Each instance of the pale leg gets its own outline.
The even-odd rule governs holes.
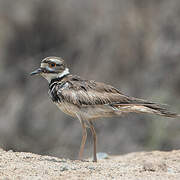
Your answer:
[[[83,160],[82,159],[83,154],[86,141],[87,137],[87,133],[85,124],[83,120],[81,121],[82,129],[82,139],[79,153],[79,159]]]
[[[93,161],[96,162],[97,162],[96,149],[97,140],[96,133],[94,126],[92,122],[93,121],[89,121],[90,125],[90,129],[93,137],[93,146],[94,144],[93,149]]]

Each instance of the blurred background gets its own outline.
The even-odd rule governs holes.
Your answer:
[[[116,87],[128,95],[146,99],[160,103],[169,104],[173,111],[180,112],[180,6],[180,0],[146,1],[133,0],[75,0],[33,0],[29,1],[19,0],[0,0],[0,124],[0,146],[6,150],[25,151],[67,158],[77,158],[81,139],[81,126],[78,121],[62,113],[51,101],[48,97],[48,82],[40,77],[33,78],[29,76],[30,72],[38,67],[42,58],[49,56],[60,56],[65,59],[72,73],[79,75],[85,78],[105,82]],[[114,155],[137,151],[162,150],[180,149],[180,119],[170,119],[151,115],[135,114],[130,114],[123,117],[105,119],[96,121],[96,128],[98,136],[98,151]],[[84,157],[90,157],[92,150],[92,141],[89,134]]]

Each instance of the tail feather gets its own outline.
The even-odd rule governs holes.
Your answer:
[[[134,102],[140,105],[140,106],[143,105],[145,107],[147,107],[147,113],[151,113],[159,115],[173,118],[180,117],[180,114],[175,113],[170,111],[167,109],[167,105],[161,104],[156,103],[147,101],[142,99],[134,98],[132,100],[133,104]]]
[[[142,99],[135,98],[131,98],[129,102],[127,103],[122,103],[112,104],[113,107],[118,107],[119,110],[125,112],[129,112],[144,113],[148,113],[155,114],[167,117],[173,118],[180,117],[180,114],[175,113],[170,111],[166,108],[164,104],[159,104],[152,102],[147,101]]]
[[[153,113],[163,116],[174,118],[179,117],[180,115],[176,113],[172,112],[165,108],[160,106],[159,104],[152,104],[148,105],[145,105],[145,107],[149,107],[148,108],[153,110]]]

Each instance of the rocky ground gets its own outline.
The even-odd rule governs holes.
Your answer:
[[[99,160],[98,163],[94,163],[89,160],[81,161],[56,158],[56,157],[45,156],[29,153],[21,152],[5,151],[1,149],[0,154],[0,180],[16,179],[21,180],[21,179],[26,180],[63,179],[69,179],[67,180],[76,179],[110,179],[147,180],[157,179],[158,180],[167,180],[165,179],[175,180],[180,179],[180,150],[173,151],[169,152],[161,152],[157,151],[151,152],[142,152],[132,153],[125,155],[109,157],[108,158]]]

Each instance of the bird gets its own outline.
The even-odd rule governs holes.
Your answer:
[[[101,82],[97,82],[93,80],[87,80],[80,77],[76,75],[72,75],[69,70],[64,60],[60,57],[51,56],[43,59],[40,64],[40,67],[31,73],[31,75],[40,75],[48,81],[49,85],[49,89],[48,93],[50,98],[58,107],[62,111],[68,115],[79,119],[82,127],[82,136],[80,148],[79,153],[79,159],[82,160],[85,145],[87,137],[87,128],[89,128],[92,134],[93,142],[93,161],[97,163],[97,140],[96,131],[94,125],[94,121],[99,118],[104,118],[116,116],[121,116],[121,115],[133,112],[138,113],[147,113],[159,115],[167,117],[174,118],[179,117],[180,115],[175,113],[171,112],[166,108],[163,105],[145,100],[125,95],[120,91],[114,87],[110,85]]]

